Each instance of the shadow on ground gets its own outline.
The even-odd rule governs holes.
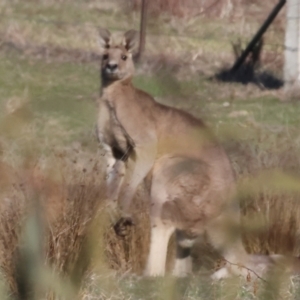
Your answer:
[[[212,78],[220,81],[227,82],[235,82],[245,84],[252,83],[256,84],[259,88],[264,89],[280,89],[283,85],[283,81],[277,77],[269,71],[263,71],[255,70],[252,66],[246,65],[242,65],[238,70],[234,71],[230,69],[226,68],[223,69]]]

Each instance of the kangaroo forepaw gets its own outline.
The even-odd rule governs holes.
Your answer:
[[[118,222],[114,225],[114,229],[117,235],[124,237],[128,235],[130,231],[130,227],[134,226],[135,224],[132,218],[130,217],[121,217]]]

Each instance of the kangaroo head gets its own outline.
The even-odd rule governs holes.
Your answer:
[[[134,30],[127,31],[123,36],[121,43],[116,43],[112,40],[110,32],[106,29],[100,29],[100,45],[102,49],[102,56],[101,73],[102,79],[106,82],[111,82],[124,79],[130,77],[134,74],[134,66],[132,56],[133,51],[136,45],[138,33]]]

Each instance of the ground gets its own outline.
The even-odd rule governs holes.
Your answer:
[[[217,284],[209,281],[209,273],[218,264],[207,245],[205,250],[195,250],[196,274],[188,279],[144,279],[139,277],[145,262],[149,240],[146,197],[143,189],[137,194],[135,208],[137,223],[125,240],[116,236],[111,226],[113,219],[104,208],[102,157],[95,133],[95,124],[100,83],[99,76],[100,53],[97,42],[97,28],[104,26],[115,32],[138,27],[139,13],[131,10],[121,1],[2,1],[0,3],[0,193],[0,261],[4,283],[0,290],[20,295],[21,299],[53,299],[55,294],[74,299],[76,293],[83,299],[296,299],[299,292],[299,278],[271,277],[269,283],[251,278],[247,282],[237,278]],[[283,30],[277,22],[267,34],[257,81],[246,84],[216,80],[215,75],[232,65],[234,59],[231,44],[239,38],[244,42],[251,37],[258,25],[257,18],[231,20],[201,17],[180,19],[166,14],[160,16],[154,15],[149,16],[146,52],[138,66],[134,84],[154,96],[159,102],[182,109],[202,118],[216,134],[230,156],[238,182],[245,246],[249,252],[266,254],[281,253],[298,256],[300,252],[298,237],[300,212],[299,199],[300,102],[297,93],[288,98],[281,87],[283,52]],[[271,79],[277,83],[271,90],[264,87]],[[41,227],[43,234],[32,229],[32,222],[38,222],[36,228]],[[20,282],[26,283],[27,291],[20,290]],[[172,242],[168,265],[172,265]]]

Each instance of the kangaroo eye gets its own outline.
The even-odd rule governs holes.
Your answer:
[[[127,58],[127,56],[126,55],[122,55],[121,58],[121,59],[125,61]]]
[[[108,58],[108,54],[104,54],[103,56],[103,60],[107,60]]]

